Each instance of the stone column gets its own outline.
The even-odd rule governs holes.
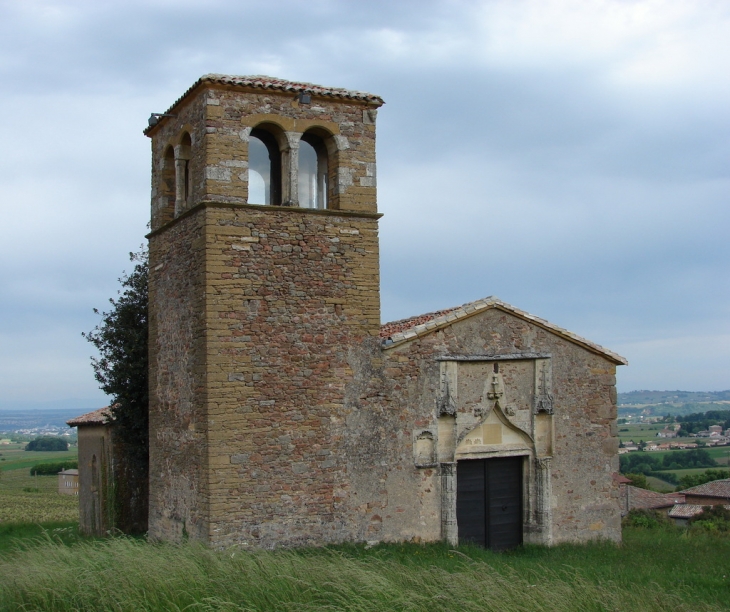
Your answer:
[[[178,145],[174,147],[175,165],[175,217],[185,211],[190,190],[189,164],[190,154],[190,146],[184,145]]]
[[[538,531],[542,544],[550,545],[552,542],[552,516],[551,493],[551,471],[550,467],[551,457],[535,458],[536,498],[535,508],[536,514],[536,520]]]
[[[442,539],[451,545],[458,546],[458,528],[456,512],[456,462],[440,463],[441,473],[441,531]]]
[[[301,137],[301,133],[291,132],[285,132],[287,143],[287,148],[282,151],[281,165],[282,171],[282,205],[289,206],[299,206],[298,193],[298,162],[299,142]]]

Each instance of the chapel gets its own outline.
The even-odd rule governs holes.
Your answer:
[[[152,144],[151,231],[149,235],[150,419],[149,536],[162,540],[194,539],[218,547],[235,546],[268,548],[356,541],[472,542],[495,550],[527,542],[549,544],[597,539],[621,540],[619,490],[612,475],[618,471],[615,372],[626,359],[568,331],[492,297],[391,323],[381,323],[375,141],[380,96],[269,77],[209,74],[198,79],[166,112],[153,115],[145,132]]]

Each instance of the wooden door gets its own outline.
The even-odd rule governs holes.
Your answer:
[[[503,458],[459,461],[457,465],[457,520],[460,543],[472,543],[495,550],[504,550],[522,544],[522,457]]]

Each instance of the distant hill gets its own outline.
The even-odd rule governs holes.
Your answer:
[[[629,405],[634,406],[652,404],[679,404],[730,401],[730,390],[714,392],[663,391],[653,391],[642,390],[623,393],[618,393],[618,406]]]
[[[618,407],[619,417],[640,416],[685,416],[689,414],[702,413],[713,410],[730,410],[730,390],[713,392],[663,391],[650,391],[643,390],[618,394]]]
[[[20,429],[31,429],[49,427],[54,427],[62,429],[69,429],[65,421],[89,411],[84,409],[68,410],[52,410],[0,410],[0,432],[11,432]]]

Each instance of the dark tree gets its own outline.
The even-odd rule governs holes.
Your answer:
[[[68,443],[61,438],[48,436],[39,437],[29,442],[24,449],[27,451],[68,451]]]
[[[129,256],[131,261],[136,262],[132,273],[119,279],[122,287],[116,299],[110,299],[111,309],[107,312],[93,311],[103,317],[101,323],[83,336],[99,350],[99,357],[92,357],[92,365],[101,389],[110,397],[114,438],[120,460],[115,479],[115,488],[117,527],[126,532],[146,531],[147,501],[148,457],[148,258],[146,250]]]

